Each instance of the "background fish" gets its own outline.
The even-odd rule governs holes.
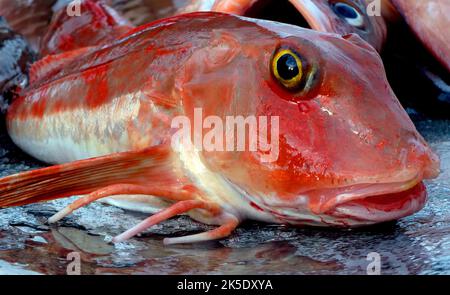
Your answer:
[[[242,221],[248,219],[283,224],[329,226],[359,226],[397,219],[420,210],[426,201],[426,192],[421,180],[435,177],[439,172],[439,161],[419,134],[388,85],[378,53],[358,36],[327,34],[283,24],[215,13],[197,13],[167,19],[132,30],[129,35],[109,45],[72,51],[48,57],[34,65],[31,74],[31,86],[13,102],[7,117],[8,132],[15,143],[29,154],[43,161],[60,165],[6,177],[0,180],[0,206],[6,207],[82,194],[88,194],[52,217],[50,221],[55,222],[78,208],[96,200],[113,195],[140,195],[140,199],[128,196],[116,199],[116,204],[127,201],[139,209],[152,203],[155,196],[166,200],[167,207],[114,240],[124,240],[174,215],[185,213],[199,221],[220,226],[211,231],[181,238],[165,239],[166,243],[196,242],[226,237]],[[279,155],[273,162],[261,161],[268,151],[210,151],[190,148],[197,137],[204,140],[207,135],[195,129],[187,141],[174,141],[173,119],[181,115],[192,123],[198,109],[206,116],[214,116],[224,121],[230,116],[279,117]]]
[[[39,48],[40,40],[45,33],[49,25],[54,12],[52,8],[57,1],[55,0],[13,0],[15,1],[7,0],[0,0],[0,16],[3,16],[8,22],[12,29],[25,37],[29,42],[34,50],[38,50]]]
[[[419,112],[428,116],[440,118],[450,118],[450,78],[448,65],[450,61],[449,50],[450,35],[445,23],[449,23],[450,3],[445,1],[397,1],[391,1],[398,6],[402,16],[398,13],[394,5],[387,0],[383,3],[383,7],[388,8],[389,12],[384,14],[389,24],[389,37],[382,55],[387,71],[389,81],[399,98],[406,107],[411,107]]]
[[[391,0],[392,2],[404,18],[410,27],[421,41],[446,68],[450,73],[450,14],[450,1],[434,0],[417,1],[401,0]]]
[[[0,16],[3,16],[10,24],[13,30],[25,36],[34,50],[38,50],[42,39],[48,32],[52,19],[61,9],[65,9],[73,0],[0,0]],[[91,1],[111,7],[120,15],[135,26],[141,25],[166,17],[176,14],[179,9],[184,8],[190,3],[192,11],[205,10],[201,8],[205,6],[202,1],[178,0],[91,0]]]
[[[45,35],[40,42],[40,53],[42,57],[51,54],[55,54],[80,48],[111,42],[128,32],[134,27],[130,22],[121,16],[114,10],[102,2],[98,1],[87,0],[80,2],[80,16],[75,17],[69,16],[65,4],[58,8],[53,17],[53,21],[46,31]]]
[[[204,1],[194,1],[195,4],[189,5],[181,12],[201,10],[208,10],[231,13],[241,15],[284,22],[310,28],[324,32],[337,33],[343,35],[352,33],[356,33],[380,51],[386,38],[386,25],[383,16],[369,16],[368,11],[368,5],[373,1],[365,0],[278,0],[223,0],[211,1],[208,0]]]

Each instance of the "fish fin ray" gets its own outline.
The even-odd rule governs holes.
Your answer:
[[[49,219],[49,223],[54,223],[60,220],[74,211],[91,203],[100,199],[115,195],[134,194],[150,195],[176,201],[185,200],[193,197],[194,195],[191,191],[185,190],[182,187],[165,189],[151,184],[142,185],[124,184],[113,184],[115,185],[108,186],[95,191],[75,201],[58,212]]]
[[[179,237],[173,238],[164,238],[164,244],[167,245],[179,244],[190,243],[195,243],[215,240],[225,238],[229,236],[239,224],[239,220],[233,217],[228,219],[225,223],[216,228],[209,231],[204,232],[197,234]]]
[[[224,212],[214,203],[207,202],[197,199],[189,200],[180,201],[165,209],[151,216],[132,228],[114,238],[112,242],[121,242],[139,234],[151,227],[177,215],[182,214],[194,209],[202,209],[210,212],[214,217]],[[165,239],[164,244],[170,244],[191,243],[219,239],[230,235],[233,230],[238,226],[239,220],[232,215],[226,214],[226,219],[224,223],[216,229],[202,233],[183,237],[175,238]]]

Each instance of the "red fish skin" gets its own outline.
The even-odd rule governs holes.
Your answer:
[[[176,115],[186,115],[192,119],[194,108],[202,108],[206,116],[276,116],[280,117],[280,156],[275,163],[261,163],[258,152],[202,152],[197,155],[180,154],[181,167],[195,185],[226,211],[230,210],[241,218],[284,223],[351,226],[381,222],[326,213],[342,203],[336,199],[340,192],[368,186],[375,195],[405,192],[421,183],[422,179],[435,177],[438,172],[439,161],[419,134],[389,87],[379,55],[373,48],[356,35],[343,37],[276,23],[254,20],[216,13],[199,13],[166,19],[136,29],[117,42],[80,53],[79,57],[53,69],[51,75],[44,74],[12,104],[7,117],[8,132],[16,144],[34,157],[50,163],[62,163],[119,152],[138,150],[169,142],[173,131],[169,126]],[[315,78],[310,91],[294,93],[283,88],[274,78],[270,70],[272,55],[281,46],[288,46],[301,54],[315,70]],[[208,179],[213,175],[230,184],[225,187],[210,187]],[[413,213],[424,205],[423,198],[417,206],[389,217],[393,219]],[[213,174],[197,175],[194,169],[200,164]],[[234,195],[223,194],[221,189],[234,190]],[[352,196],[352,202],[357,203],[359,196]]]
[[[448,1],[433,0],[419,1],[395,0],[391,0],[400,13],[411,28],[422,42],[443,65],[450,71],[450,33],[449,29],[450,25],[450,19],[449,15],[450,11],[450,2]]]

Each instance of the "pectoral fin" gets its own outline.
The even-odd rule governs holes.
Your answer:
[[[134,152],[117,153],[101,157],[78,161],[17,174],[0,179],[0,207],[8,207],[52,200],[77,195],[89,194],[104,188],[120,184],[124,184],[138,186],[155,187],[154,193],[177,191],[183,188],[187,183],[183,182],[183,177],[173,168],[174,160],[169,146],[162,145]],[[123,194],[129,194],[126,190]]]

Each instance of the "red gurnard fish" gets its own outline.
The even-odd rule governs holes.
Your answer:
[[[412,0],[391,0],[394,5],[405,19],[408,24],[422,42],[443,65],[450,71],[450,1],[434,0],[410,1]]]
[[[81,49],[46,58],[33,66],[30,86],[12,104],[7,115],[7,129],[14,142],[27,153],[45,162],[59,165],[14,175],[0,179],[0,207],[8,207],[78,195],[85,195],[49,219],[53,223],[79,208],[102,198],[116,196],[110,203],[135,208],[152,207],[157,199],[165,200],[160,211],[118,237],[114,241],[127,239],[164,220],[185,212],[197,221],[220,226],[210,231],[190,236],[166,239],[167,244],[205,241],[226,237],[245,219],[284,224],[347,227],[367,225],[401,218],[420,210],[426,202],[426,189],[421,180],[436,177],[439,172],[439,160],[418,132],[392,91],[386,79],[382,62],[374,48],[355,34],[343,36],[319,32],[284,24],[212,12],[188,14],[161,20],[136,29],[112,44]],[[196,139],[205,140],[209,133],[193,129],[188,140],[172,140],[180,130],[173,125],[174,118],[186,118],[187,122],[194,122],[199,109],[205,117],[213,117],[224,122],[231,117],[279,118],[278,156],[272,161],[263,160],[268,150],[211,150],[191,148]],[[249,132],[243,138],[249,143]]]
[[[257,7],[261,9],[271,4],[277,6],[281,6],[282,2],[290,2],[305,19],[310,28],[316,30],[324,32],[337,33],[342,35],[355,33],[359,35],[373,46],[379,51],[381,50],[387,35],[386,23],[381,15],[369,15],[368,11],[372,11],[369,6],[374,1],[366,0],[286,0],[281,1],[269,0],[202,0],[200,1],[195,1],[191,4],[186,6],[182,11],[190,11],[209,10],[247,16],[250,11]],[[259,16],[252,13],[252,17]]]

